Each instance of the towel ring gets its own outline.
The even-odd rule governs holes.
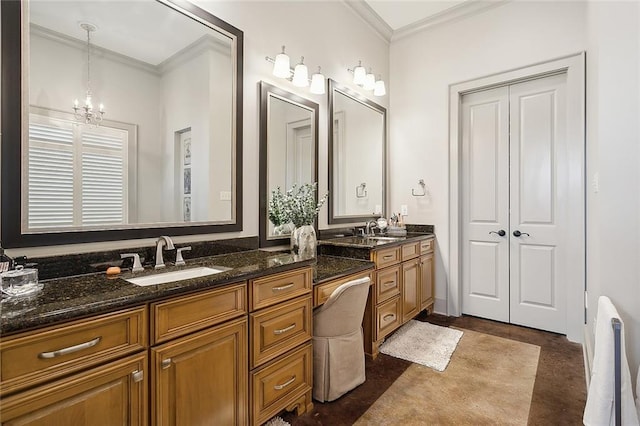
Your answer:
[[[416,190],[412,188],[411,192],[414,197],[422,197],[426,195],[426,185],[424,181],[424,179],[419,179],[419,181],[418,182],[421,187],[421,193],[414,191]]]
[[[366,184],[364,182],[357,186],[356,187],[356,197],[359,198],[363,198],[367,197]]]

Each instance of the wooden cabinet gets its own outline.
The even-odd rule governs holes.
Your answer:
[[[434,296],[434,255],[431,253],[420,258],[420,310],[424,310],[426,309],[430,312],[432,312],[435,299]]]
[[[172,341],[151,349],[152,391],[152,425],[196,425],[201,424],[244,425],[247,421],[247,316],[242,317]]]
[[[420,311],[420,302],[421,298],[420,293],[421,286],[420,279],[420,272],[419,267],[420,263],[418,259],[413,259],[402,263],[402,288],[401,292],[402,296],[402,323],[405,323],[417,315]]]
[[[152,319],[151,333],[156,344],[150,350],[151,390],[151,419],[153,425],[231,424],[243,425],[248,421],[248,331],[247,308],[247,282],[242,282],[215,289],[150,304]]]
[[[3,399],[1,417],[4,425],[146,425],[148,408],[147,399],[147,358],[144,352],[139,354],[108,363],[41,386],[30,389]]]
[[[250,350],[250,424],[260,425],[282,410],[295,410],[299,415],[312,408],[312,352],[311,347],[312,327],[312,282],[313,270],[309,267],[284,273],[258,278],[249,282],[250,306]]]

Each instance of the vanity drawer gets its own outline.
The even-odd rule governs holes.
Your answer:
[[[324,304],[336,288],[345,283],[354,280],[362,278],[367,277],[371,278],[371,272],[365,272],[367,273],[362,273],[350,275],[346,277],[334,280],[321,284],[314,285],[313,290],[314,291],[313,304],[314,308],[323,304]]]
[[[312,298],[309,296],[301,298],[250,314],[250,327],[252,339],[251,344],[251,368],[254,368],[311,339],[312,335],[311,323],[312,311]]]
[[[373,255],[374,259],[372,260],[375,262],[377,269],[380,269],[400,262],[401,256],[401,247],[394,247],[396,248],[391,248],[373,251]]]
[[[380,340],[401,325],[402,318],[401,317],[401,301],[399,296],[398,296],[380,305],[375,307],[376,323],[376,340]]]
[[[271,306],[280,302],[304,295],[312,291],[312,268],[306,268],[293,271],[252,280],[250,284],[250,303],[251,311],[266,307]]]
[[[377,271],[376,276],[376,303],[380,303],[400,294],[400,273],[401,267],[399,265],[394,266]]]
[[[252,413],[252,424],[262,424],[293,402],[305,393],[310,391],[312,386],[312,346],[310,342],[281,359],[251,374],[251,392],[253,403],[251,407]]]
[[[159,343],[203,329],[237,317],[247,313],[247,287],[245,282],[239,284],[182,297],[172,299],[168,301],[151,304],[151,315],[153,344]]]
[[[434,249],[435,238],[434,240],[433,238],[428,240],[424,240],[420,242],[420,255],[432,252]]]
[[[118,358],[124,355],[143,350],[147,344],[147,328],[146,307],[140,307],[99,316],[89,320],[81,320],[3,339],[0,343],[0,371],[1,377],[0,394],[4,395]]]
[[[407,244],[403,245],[401,250],[402,260],[406,260],[414,258],[419,256],[420,254],[421,247],[420,242],[416,242],[416,243]]]

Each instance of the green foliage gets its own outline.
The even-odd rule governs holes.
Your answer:
[[[321,207],[327,199],[329,193],[325,194],[316,204],[316,200],[317,183],[311,184],[304,184],[299,187],[295,183],[291,189],[283,193],[280,187],[272,191],[272,196],[269,202],[269,220],[276,226],[291,222],[297,227],[304,225],[309,225],[313,223]]]

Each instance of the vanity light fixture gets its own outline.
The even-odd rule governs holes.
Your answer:
[[[297,64],[294,70],[292,81],[293,84],[298,87],[305,87],[309,86],[308,70],[306,66],[303,62],[305,57],[301,57],[300,63]]]
[[[347,70],[353,74],[353,83],[356,85],[361,87],[365,90],[373,90],[373,96],[382,96],[386,95],[386,91],[385,84],[380,75],[379,74],[377,80],[371,68],[369,68],[368,73],[360,60],[357,66],[352,69]]]
[[[104,105],[100,102],[98,111],[93,111],[92,92],[90,87],[91,81],[91,53],[90,34],[98,29],[96,26],[86,22],[84,22],[79,25],[87,34],[87,76],[85,100],[83,106],[79,106],[78,99],[75,99],[73,107],[74,113],[74,118],[78,121],[97,126],[103,120],[104,112]]]
[[[265,57],[265,60],[274,64],[272,72],[274,76],[290,80],[296,87],[308,87],[310,84],[310,92],[314,94],[325,94],[325,77],[321,72],[319,66],[317,72],[313,74],[311,79],[309,79],[308,69],[304,62],[304,57],[301,57],[300,61],[293,70],[290,66],[290,61],[289,57],[285,52],[285,45],[282,45],[282,52],[275,57],[275,59],[268,56]]]
[[[312,75],[310,88],[310,92],[314,94],[325,94],[325,78],[321,71],[320,65],[318,67],[318,71]]]

